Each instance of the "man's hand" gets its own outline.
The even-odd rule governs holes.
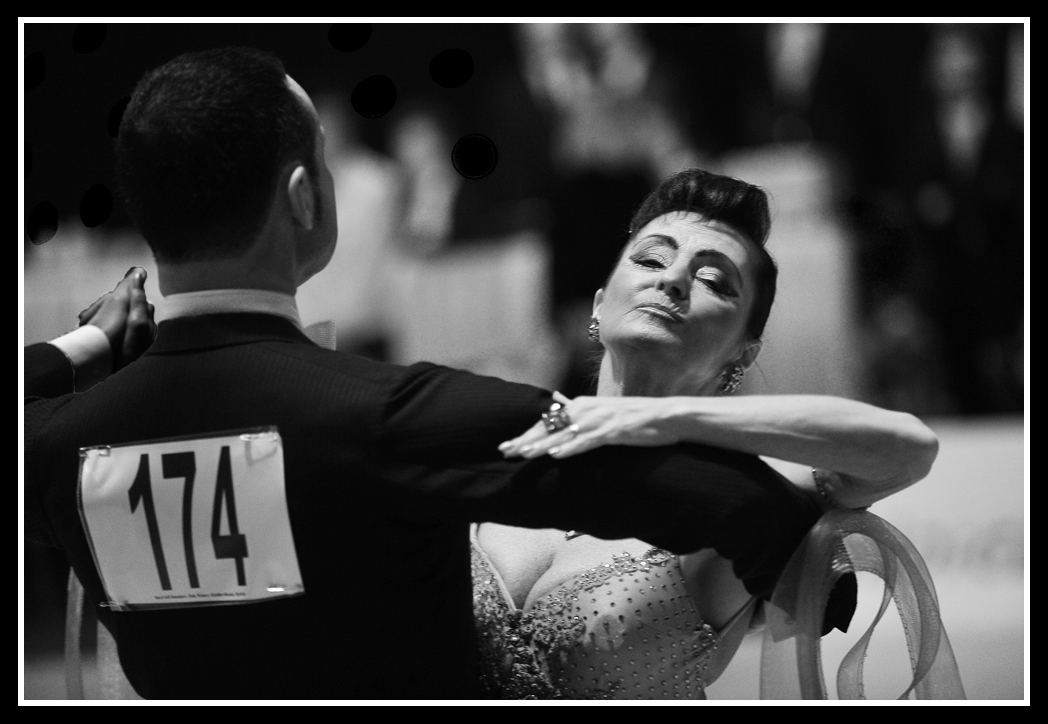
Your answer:
[[[79,314],[80,326],[92,325],[101,329],[109,339],[113,360],[113,371],[118,370],[135,360],[151,345],[156,333],[156,326],[153,319],[155,306],[147,301],[144,289],[146,270],[140,267],[132,267],[112,291],[102,296]]]

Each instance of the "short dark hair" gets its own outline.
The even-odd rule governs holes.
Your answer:
[[[632,217],[629,230],[631,242],[644,226],[657,218],[670,213],[696,213],[708,220],[724,223],[750,239],[756,248],[757,255],[756,276],[757,285],[755,301],[747,326],[747,335],[754,340],[759,340],[766,324],[775,296],[778,266],[765,247],[771,225],[767,193],[759,187],[729,176],[725,176],[698,169],[685,169],[669,177],[648,195]]]
[[[250,48],[224,48],[184,54],[148,73],[139,81],[123,116],[116,144],[117,173],[126,209],[160,261],[177,261],[237,256],[251,244],[265,221],[283,163],[300,159],[315,182],[320,173],[315,160],[316,120],[287,84],[285,68],[277,56]]]

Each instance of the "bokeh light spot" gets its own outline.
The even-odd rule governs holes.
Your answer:
[[[447,49],[437,54],[432,60],[429,67],[431,78],[439,85],[445,88],[455,88],[463,85],[472,77],[474,70],[474,63],[470,53],[462,49]]]
[[[46,201],[41,201],[31,211],[27,220],[27,232],[33,244],[40,245],[46,243],[56,234],[58,226],[58,214],[56,208],[50,203]]]
[[[470,134],[460,139],[455,145],[452,151],[452,163],[458,173],[468,179],[480,179],[490,174],[496,168],[498,157],[497,148],[492,140],[482,134]]]
[[[113,209],[113,198],[109,189],[104,184],[96,184],[85,192],[81,200],[80,209],[80,216],[83,223],[86,227],[96,227],[105,222],[111,214]]]
[[[372,25],[368,23],[339,23],[333,25],[329,32],[328,39],[332,47],[341,52],[352,52],[360,49],[370,40],[372,33]]]
[[[389,112],[396,102],[397,94],[395,86],[387,76],[370,76],[356,85],[351,96],[351,103],[355,111],[366,118],[377,118]]]

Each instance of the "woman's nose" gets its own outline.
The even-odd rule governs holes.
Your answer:
[[[689,284],[690,276],[687,268],[682,268],[676,264],[665,269],[659,278],[656,283],[656,289],[661,292],[674,299],[685,300],[689,293],[690,288]]]

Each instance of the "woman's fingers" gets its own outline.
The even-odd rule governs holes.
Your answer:
[[[144,288],[144,271],[134,277],[128,292],[129,303],[119,366],[124,366],[139,357],[152,343],[155,332],[153,316],[154,308],[147,300]]]
[[[586,436],[579,436],[562,444],[554,446],[548,450],[548,454],[553,458],[561,459],[587,452],[601,446],[602,444],[600,436],[596,435],[588,435]]]
[[[78,318],[79,326],[82,326],[95,315],[101,306],[105,299],[105,294],[97,299],[88,307],[79,313]]]
[[[573,425],[562,430],[546,435],[541,439],[521,447],[518,454],[523,457],[528,458],[535,458],[548,454],[551,449],[569,442],[577,436],[578,432],[577,426]]]
[[[577,434],[577,429],[572,429],[574,426],[552,433],[548,433],[544,426],[540,425],[539,430],[531,429],[523,436],[509,443],[505,449],[500,447],[506,457],[519,457],[534,458],[546,454],[550,448],[568,441]]]
[[[498,447],[505,457],[517,457],[534,458],[548,454],[557,457],[569,457],[610,443],[614,428],[608,425],[607,403],[595,404],[595,399],[582,397],[573,400],[558,392],[553,392],[553,400],[565,406],[571,424],[563,429],[550,433],[543,422],[536,423],[521,436],[505,442]]]
[[[517,457],[533,451],[534,446],[549,443],[549,437],[560,433],[550,433],[546,427],[544,422],[540,421],[531,427],[522,435],[499,445],[499,450],[507,457]],[[571,400],[555,390],[552,395],[554,401],[566,406]],[[533,457],[546,451],[527,455]]]
[[[549,453],[551,449],[572,441],[580,434],[581,428],[575,423],[563,429],[550,434],[543,424],[539,423],[531,428],[522,436],[501,444],[499,448],[503,453],[505,457],[518,457],[535,458]]]
[[[513,457],[520,456],[523,449],[539,441],[548,434],[543,423],[539,422],[534,425],[530,428],[522,435],[499,445],[499,449],[507,457]]]
[[[606,445],[650,446],[678,442],[680,438],[659,421],[664,417],[663,401],[655,398],[610,398],[580,397],[570,400],[559,393],[554,393],[554,400],[565,406],[571,425],[565,429],[550,433],[540,421],[523,435],[500,446],[500,450],[508,457],[522,457],[532,458],[547,454],[560,458],[579,454]]]

